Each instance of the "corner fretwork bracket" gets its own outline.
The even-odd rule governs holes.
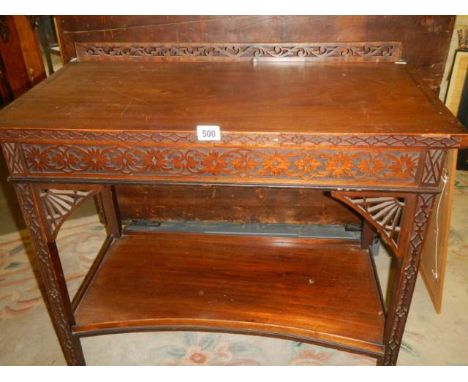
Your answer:
[[[70,216],[85,200],[94,195],[103,188],[100,186],[81,187],[78,189],[73,189],[69,187],[63,188],[59,186],[52,188],[38,187],[38,193],[39,199],[42,206],[43,216],[46,223],[48,240],[55,240],[59,229],[68,216]]]
[[[41,213],[42,218],[44,222],[45,232],[49,242],[55,242],[59,230],[64,221],[84,202],[90,198],[95,196],[101,208],[105,226],[108,234],[114,237],[120,237],[121,231],[120,220],[114,194],[113,187],[106,185],[80,184],[32,184],[31,186],[36,194]]]
[[[374,192],[337,191],[333,191],[331,195],[352,208],[361,215],[380,233],[381,237],[391,248],[398,255],[399,249],[401,227],[403,219],[403,215],[405,210],[405,197],[398,195],[380,195]]]

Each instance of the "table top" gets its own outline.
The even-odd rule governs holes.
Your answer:
[[[371,135],[388,134],[444,136],[463,136],[466,131],[435,96],[419,81],[407,66],[390,63],[309,63],[201,62],[76,62],[71,63],[9,105],[0,112],[0,128],[118,131],[142,130],[147,131],[193,131],[198,124],[218,124],[222,131],[245,133],[252,132],[280,132],[306,134],[356,134]]]

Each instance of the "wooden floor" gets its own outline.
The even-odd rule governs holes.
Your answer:
[[[103,333],[119,330],[162,329],[166,328],[226,330],[233,332],[267,334],[295,338],[309,339],[376,354],[381,353],[384,319],[381,302],[369,254],[359,248],[358,242],[353,240],[329,240],[305,238],[269,237],[250,237],[238,235],[219,235],[184,233],[161,233],[155,234],[134,233],[125,235],[112,244],[75,311],[76,321],[75,333],[82,335]]]

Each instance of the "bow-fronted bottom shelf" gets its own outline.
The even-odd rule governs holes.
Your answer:
[[[378,282],[369,251],[360,249],[360,241],[351,240],[210,234],[171,232],[152,233],[142,232],[126,232],[121,238],[109,240],[74,301],[75,323],[73,333],[79,336],[141,330],[209,330],[274,336],[324,344],[379,357],[384,353],[383,336],[385,317]]]

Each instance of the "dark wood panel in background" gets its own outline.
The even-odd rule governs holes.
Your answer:
[[[0,58],[1,64],[0,68],[3,81],[7,84],[4,88],[8,88],[9,97],[6,97],[4,90],[1,94],[5,104],[16,98],[47,77],[42,60],[40,47],[33,27],[27,16],[18,16],[0,16]]]
[[[10,99],[7,99],[5,103],[19,96],[31,87],[29,76],[26,68],[19,38],[15,23],[14,16],[0,16],[0,24],[2,32],[0,38],[0,55],[2,63],[2,69],[5,80],[8,84],[10,95]]]
[[[281,189],[222,186],[183,186],[166,185],[157,187],[149,186],[117,186],[118,198],[120,202],[122,219],[150,219],[160,221],[191,221],[195,220],[204,221],[226,221],[250,223],[275,223],[306,224],[312,222],[319,224],[338,224],[336,222],[357,223],[361,220],[353,211],[318,190],[293,188]],[[139,200],[135,203],[135,194],[139,194]]]

